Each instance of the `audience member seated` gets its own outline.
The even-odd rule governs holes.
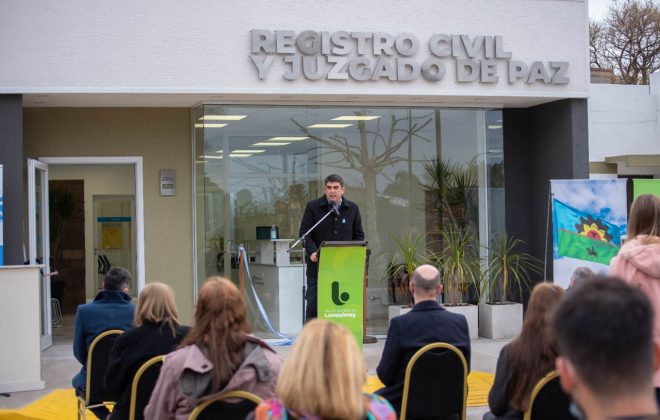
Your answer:
[[[415,305],[409,313],[396,317],[391,320],[381,359],[377,368],[377,375],[385,387],[376,392],[387,399],[395,409],[398,415],[401,409],[405,371],[409,361],[417,350],[428,344],[436,342],[442,342],[454,345],[463,353],[468,364],[468,370],[470,365],[470,339],[468,325],[466,319],[463,315],[450,312],[443,308],[438,302],[438,298],[442,291],[442,286],[439,272],[435,267],[428,265],[422,265],[413,272],[409,286],[414,299]]]
[[[174,297],[174,292],[168,285],[157,282],[146,284],[140,293],[133,324],[135,328],[130,329],[117,338],[112,350],[106,376],[106,390],[113,394],[117,397],[117,402],[113,409],[110,419],[116,420],[129,418],[129,413],[132,381],[135,374],[144,362],[155,356],[166,354],[175,349],[182,340],[189,328],[180,325]]]
[[[201,288],[195,312],[195,323],[178,350],[168,354],[161,369],[157,383],[145,411],[145,419],[186,419],[196,405],[221,393],[236,390],[244,390],[257,395],[263,399],[273,395],[281,362],[276,352],[263,341],[249,334],[246,307],[242,294],[231,281],[218,277],[211,277]]]
[[[364,358],[353,335],[343,326],[323,320],[316,319],[306,323],[283,367],[277,384],[276,397],[262,402],[255,411],[255,420],[307,419],[396,419],[394,410],[384,398],[371,394],[364,394],[362,390],[367,378]]]
[[[131,298],[128,294],[128,285],[131,279],[130,272],[124,268],[116,267],[109,270],[104,277],[103,286],[104,290],[99,292],[92,303],[79,305],[77,309],[74,321],[74,333],[73,350],[75,358],[82,364],[81,370],[72,380],[72,384],[78,395],[84,395],[84,390],[86,386],[86,365],[89,346],[95,337],[101,333],[113,329],[126,330],[131,328],[135,307],[131,302]],[[91,409],[97,417],[105,419],[109,411],[105,406]]]
[[[523,413],[529,408],[531,393],[536,383],[548,373],[555,369],[555,359],[557,355],[557,349],[549,327],[551,311],[557,306],[565,293],[563,288],[556,284],[544,282],[538,284],[533,288],[530,298],[521,333],[512,341],[503,347],[498,358],[494,382],[488,397],[490,411],[483,416],[483,420],[502,419],[523,419]]]
[[[638,196],[631,205],[627,229],[629,239],[621,248],[610,264],[610,275],[618,277],[640,288],[646,293],[654,308],[655,316],[653,334],[655,342],[660,344],[660,198],[654,195],[646,194]],[[660,370],[656,370],[653,378],[653,382],[658,400],[660,403]]]
[[[577,267],[573,272],[571,276],[568,288],[571,288],[585,281],[595,277],[596,273],[592,269],[588,267]]]
[[[583,283],[567,294],[553,315],[552,323],[558,346],[559,356],[556,362],[562,388],[572,397],[578,411],[584,413],[578,418],[599,419],[659,419],[652,378],[654,368],[660,361],[660,347],[653,341],[653,308],[642,290],[628,285],[616,278],[602,277]]]

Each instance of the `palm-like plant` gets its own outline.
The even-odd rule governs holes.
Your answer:
[[[423,255],[425,240],[425,235],[420,233],[416,234],[409,233],[400,239],[393,238],[399,249],[394,254],[388,268],[388,276],[393,280],[392,289],[393,299],[405,305],[412,305],[412,297],[409,288],[409,283],[410,277],[415,269],[424,261]]]
[[[505,232],[494,239],[492,246],[489,249],[490,258],[485,277],[491,281],[484,281],[484,289],[489,290],[489,301],[493,301],[496,292],[499,299],[499,303],[504,303],[508,301],[508,294],[513,286],[519,290],[521,300],[523,288],[529,288],[530,277],[530,273],[542,274],[542,263],[540,260],[526,252],[519,251],[520,247],[524,245],[524,241],[508,236]]]
[[[472,284],[478,288],[481,276],[478,252],[476,247],[474,234],[469,230],[449,226],[442,230],[442,248],[440,252],[431,254],[429,262],[436,265],[440,271],[444,287],[445,303],[452,304],[464,304],[464,298]]]
[[[432,160],[424,163],[427,181],[420,185],[426,190],[434,193],[435,197],[436,205],[440,212],[441,219],[445,217],[449,219],[451,225],[463,228],[466,226],[466,218],[467,208],[473,193],[478,188],[478,181],[476,176],[471,168],[464,169],[460,166],[452,163],[448,160]]]

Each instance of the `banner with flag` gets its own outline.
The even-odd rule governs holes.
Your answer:
[[[610,261],[617,253],[621,245],[621,238],[626,232],[627,220],[626,180],[612,179],[600,180],[551,180],[551,194],[553,233],[553,281],[565,287],[569,284],[572,273],[577,267],[588,267],[600,274],[607,274]]]
[[[607,265],[616,254],[621,244],[621,235],[618,227],[596,216],[579,211],[553,198],[553,217],[556,221],[557,227],[558,244],[557,255],[575,258],[580,260],[591,261]]]

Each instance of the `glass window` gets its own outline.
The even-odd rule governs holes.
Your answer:
[[[193,109],[195,150],[197,285],[210,275],[223,275],[238,282],[236,256],[239,243],[245,245],[253,264],[268,263],[279,254],[275,248],[270,255],[257,240],[258,228],[276,227],[277,238],[293,241],[298,238],[299,225],[306,203],[323,195],[323,178],[334,173],[341,175],[346,183],[345,197],[359,205],[366,237],[371,251],[367,289],[367,333],[384,334],[387,328],[387,306],[395,301],[396,295],[388,269],[405,238],[420,238],[419,259],[430,250],[441,250],[440,230],[449,223],[456,223],[474,232],[475,248],[484,257],[489,238],[504,230],[504,178],[502,147],[502,110],[398,107],[261,106],[217,105],[205,104]],[[432,181],[429,170],[438,167],[438,162],[454,171],[461,194],[454,194],[451,203],[439,209],[436,190],[430,191]],[[287,262],[292,268],[300,264],[301,252],[292,252]],[[271,317],[281,324],[283,315]],[[467,291],[466,300],[475,299]]]

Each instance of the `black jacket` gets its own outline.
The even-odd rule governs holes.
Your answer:
[[[307,276],[313,278],[318,278],[318,264],[310,261],[309,256],[318,250],[322,242],[327,241],[362,241],[365,237],[362,226],[359,208],[355,203],[343,198],[339,211],[340,215],[331,214],[306,238],[305,245],[307,265]],[[299,237],[306,233],[317,222],[330,211],[332,207],[328,202],[326,196],[308,202],[302,219],[299,231]]]
[[[131,384],[135,374],[142,364],[153,357],[166,354],[174,350],[182,340],[189,330],[189,327],[181,326],[176,329],[175,336],[167,325],[146,323],[139,327],[130,329],[119,336],[114,343],[110,356],[105,378],[106,390],[116,397],[117,404],[113,408],[111,419],[129,419]]]
[[[458,348],[463,353],[468,364],[468,371],[470,366],[471,348],[468,324],[466,318],[462,315],[450,312],[434,301],[422,301],[414,306],[409,313],[396,317],[391,320],[381,359],[377,368],[377,376],[385,386],[376,392],[388,400],[399,414],[401,408],[405,371],[408,363],[416,351],[428,344],[435,342],[443,342],[451,344]]]
[[[493,386],[492,386],[488,396],[488,401],[491,412],[497,419],[504,420],[522,420],[524,416],[523,412],[511,406],[510,404],[508,392],[511,381],[512,373],[511,362],[510,347],[507,343],[501,350],[497,362]]]

